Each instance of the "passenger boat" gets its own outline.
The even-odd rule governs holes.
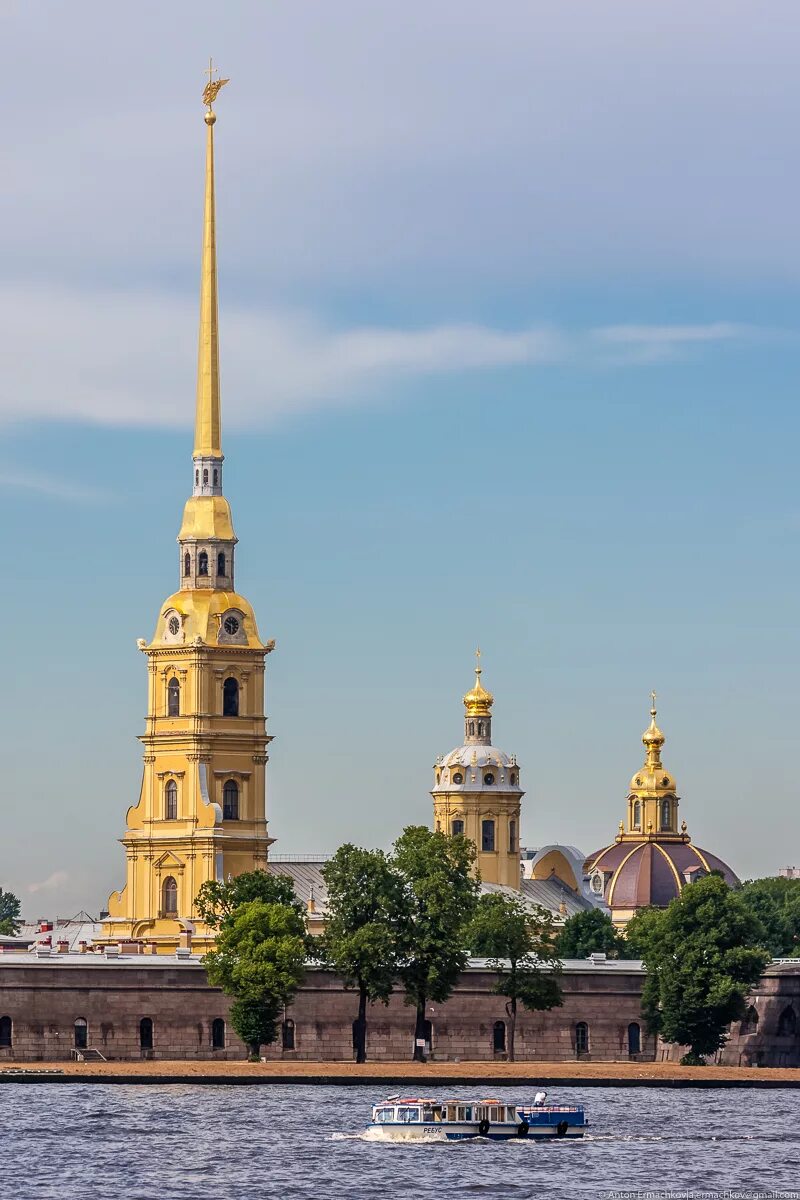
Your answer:
[[[459,1140],[473,1138],[484,1138],[492,1140],[563,1138],[582,1137],[587,1124],[584,1108],[577,1106],[559,1106],[545,1105],[542,1100],[529,1105],[517,1105],[494,1097],[475,1101],[460,1099],[440,1101],[429,1098],[391,1096],[373,1107],[368,1133],[374,1138],[396,1141],[431,1140]]]

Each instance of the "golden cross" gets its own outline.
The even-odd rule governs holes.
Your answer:
[[[213,67],[213,59],[209,57],[209,65],[205,72],[208,77],[208,81],[204,90],[203,97],[203,101],[210,109],[212,104],[222,87],[229,82],[229,79],[212,79],[215,73],[219,76],[219,71]]]
[[[656,709],[656,702],[657,696],[655,691],[651,691],[651,711]]]
[[[476,673],[480,673],[481,669],[480,666],[481,652],[480,647],[477,647],[475,652],[476,658]]]
[[[213,60],[211,56],[209,59],[209,65],[205,73],[207,73],[208,77],[208,83],[210,84],[213,79],[214,70],[213,65]]]

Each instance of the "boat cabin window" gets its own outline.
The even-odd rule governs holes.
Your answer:
[[[427,1107],[423,1107],[422,1114],[422,1121],[430,1123],[434,1121],[434,1109],[428,1105]]]
[[[419,1121],[419,1115],[420,1111],[418,1107],[398,1107],[397,1112],[397,1121],[403,1123],[411,1123]]]

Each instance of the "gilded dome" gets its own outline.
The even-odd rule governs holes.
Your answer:
[[[464,695],[463,700],[467,716],[477,717],[490,715],[492,705],[494,701],[493,695],[482,687],[480,681],[481,669],[478,665],[475,669],[475,683],[473,688]]]

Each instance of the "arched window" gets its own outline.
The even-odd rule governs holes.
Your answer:
[[[148,1051],[153,1049],[153,1021],[150,1017],[145,1017],[140,1020],[139,1030],[140,1044],[140,1049],[144,1051]]]
[[[495,823],[493,819],[482,820],[482,851],[487,852],[493,852],[495,849]]]
[[[202,576],[208,576],[208,553],[204,550],[200,552],[198,559],[198,574]]]
[[[494,1053],[503,1053],[506,1049],[506,1026],[504,1020],[498,1020],[494,1023],[493,1030],[493,1049]]]
[[[661,826],[662,830],[668,830],[671,826],[671,804],[669,798],[664,798],[661,803]]]
[[[470,735],[474,735],[475,731],[475,723],[470,721],[469,726],[469,731]]]
[[[218,469],[215,468],[213,471],[213,485],[216,487],[218,484],[219,476]]]
[[[168,876],[164,881],[162,885],[162,908],[164,916],[176,916],[178,909],[178,886],[176,881],[173,876]]]
[[[217,1018],[212,1021],[211,1032],[212,1049],[225,1049],[225,1021],[221,1018]]]
[[[741,1023],[740,1030],[740,1034],[750,1034],[757,1031],[759,1019],[758,1013],[754,1005],[750,1005],[747,1009],[744,1017]]]
[[[633,810],[633,828],[639,829],[641,825],[641,805],[638,799],[634,801]]]
[[[633,1022],[628,1025],[628,1052],[630,1055],[639,1054],[641,1051],[641,1035],[640,1024]]]
[[[184,555],[184,576],[186,577],[190,576],[191,572],[191,557],[188,551]]]
[[[225,679],[223,686],[223,716],[231,716],[235,717],[239,715],[239,684],[237,679],[230,677]]]
[[[195,485],[199,485],[199,469],[196,469],[195,474]]]
[[[177,782],[173,779],[169,779],[165,786],[165,819],[170,820],[176,820],[178,815],[177,806]]]
[[[209,478],[208,469],[203,469],[203,486],[207,485]]]
[[[515,819],[511,819],[509,822],[509,853],[516,853],[518,849],[517,840],[517,823]]]
[[[779,1037],[794,1037],[797,1031],[797,1018],[794,1009],[790,1003],[782,1012],[779,1019],[777,1033]]]
[[[478,722],[478,736],[484,736],[484,722]]]
[[[225,576],[226,572],[226,559],[225,554],[221,552],[217,556],[217,576]]]
[[[223,818],[226,820],[239,820],[239,787],[235,780],[230,779],[225,782],[223,790]]]
[[[589,1028],[587,1022],[578,1022],[575,1027],[575,1046],[577,1054],[587,1053],[589,1049]]]
[[[74,1023],[74,1047],[77,1049],[86,1049],[88,1045],[88,1026],[87,1021],[83,1018],[77,1018]]]
[[[510,775],[510,782],[511,786],[516,786],[517,778],[516,773],[512,772]]]
[[[0,1047],[9,1048],[12,1046],[12,1019],[8,1016],[0,1017]]]
[[[180,715],[180,685],[177,677],[173,677],[168,681],[167,696],[167,715],[171,717]]]
[[[292,1051],[295,1049],[295,1022],[291,1019],[286,1019],[282,1024],[282,1049]]]
[[[461,819],[454,819],[451,823],[451,832],[452,836],[464,835],[464,821]]]

